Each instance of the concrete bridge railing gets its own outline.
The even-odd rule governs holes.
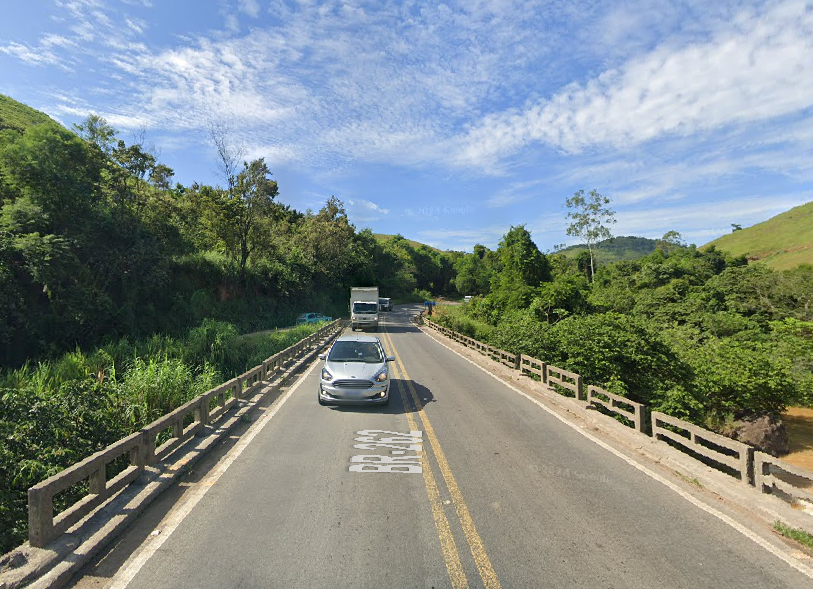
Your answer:
[[[146,467],[157,464],[186,442],[200,433],[207,425],[216,422],[237,404],[251,397],[262,384],[283,373],[288,365],[323,339],[331,337],[341,330],[341,322],[336,320],[290,347],[268,358],[260,365],[200,395],[134,433],[30,488],[28,492],[29,514],[29,543],[35,547],[43,547],[88,515],[112,496],[137,480]],[[54,497],[58,494],[87,479],[87,495],[60,513],[54,514]],[[108,480],[108,466],[122,458],[128,463],[121,471]]]
[[[667,444],[710,467],[725,473],[762,492],[776,494],[790,502],[803,501],[813,503],[813,472],[798,468],[761,452],[755,452],[754,448],[683,420],[650,410],[646,405],[591,385],[586,387],[581,376],[527,355],[514,355],[449,329],[424,316],[422,320],[424,325],[494,360],[512,366],[506,359],[513,358],[513,368],[545,385],[551,390],[567,396],[573,395],[576,401],[586,408],[597,409],[620,422],[640,433]]]

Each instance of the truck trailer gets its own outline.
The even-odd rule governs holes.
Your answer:
[[[362,329],[371,329],[377,331],[379,316],[379,291],[378,287],[352,287],[350,294],[350,304],[351,330]]]

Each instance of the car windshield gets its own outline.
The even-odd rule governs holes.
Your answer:
[[[356,302],[353,306],[353,313],[373,313],[377,311],[377,304],[373,302],[368,303],[366,302]]]
[[[372,342],[342,341],[338,341],[333,345],[328,356],[328,360],[332,362],[351,362],[382,363],[383,359],[380,348],[376,343]]]

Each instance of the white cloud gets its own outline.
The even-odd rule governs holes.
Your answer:
[[[775,6],[765,13],[741,12],[734,23],[723,27],[711,39],[678,47],[667,42],[639,57],[631,59],[620,68],[608,70],[584,83],[572,83],[549,99],[538,102],[527,108],[490,115],[463,137],[458,162],[464,165],[485,165],[516,152],[530,143],[541,142],[571,153],[578,153],[592,146],[603,145],[624,148],[666,136],[682,136],[711,131],[733,124],[763,121],[803,111],[813,105],[813,55],[808,41],[813,35],[813,12],[805,10],[805,1],[793,0]]]
[[[11,41],[8,45],[0,46],[0,53],[13,56],[30,65],[43,66],[51,65],[59,67],[63,69],[70,69],[69,64],[59,56],[51,49],[51,45],[42,45],[39,47],[33,47]]]
[[[518,182],[510,184],[485,201],[485,206],[489,208],[498,208],[526,201],[537,196],[537,187],[545,183],[547,180],[532,180],[530,181]]]
[[[371,201],[363,199],[347,199],[346,204],[347,214],[351,221],[357,224],[363,224],[381,220],[389,214],[389,209],[382,207]]]
[[[260,14],[260,6],[257,0],[238,0],[238,3],[240,11],[256,19]]]
[[[386,215],[389,213],[389,209],[380,207],[379,205],[371,201],[362,199],[348,199],[347,203],[349,206],[363,209]]]
[[[703,203],[689,203],[679,206],[666,207],[661,206],[640,210],[628,210],[616,215],[617,222],[612,231],[617,235],[636,235],[654,238],[660,237],[669,230],[677,230],[689,241],[696,240],[697,245],[726,233],[730,232],[732,222],[747,226],[760,222],[787,210],[813,200],[813,190],[805,192],[775,195],[755,194],[731,200]]]
[[[476,179],[486,175],[487,190],[472,198],[481,209],[446,210],[425,203],[417,193],[403,213],[386,200],[375,204],[414,220],[456,223],[451,215],[506,222],[495,236],[475,230],[468,243],[496,243],[511,224],[527,222],[539,236],[564,234],[562,202],[576,190],[596,188],[624,212],[655,206],[679,211],[699,193],[731,194],[754,173],[789,181],[781,190],[790,193],[795,183],[813,181],[813,51],[813,13],[800,0],[746,0],[757,8],[743,8],[743,0],[637,0],[634,4],[593,0],[547,2],[451,0],[443,4],[330,0],[318,2],[225,0],[201,9],[204,26],[222,26],[229,10],[232,30],[189,30],[151,21],[142,1],[59,0],[63,18],[57,34],[41,35],[42,41],[7,43],[0,51],[32,65],[51,66],[60,63],[94,72],[93,83],[65,91],[68,96],[46,110],[74,117],[96,112],[124,131],[144,128],[193,143],[203,136],[210,121],[228,118],[245,144],[248,158],[265,157],[271,168],[302,173],[321,188],[340,181],[345,187],[363,167],[411,168],[429,177]],[[650,219],[635,226],[642,231],[664,232]],[[542,202],[556,218],[536,220]],[[353,215],[384,215],[359,204]],[[444,231],[433,239],[469,239]],[[462,240],[443,247],[463,247]]]

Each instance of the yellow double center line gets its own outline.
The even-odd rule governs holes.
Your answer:
[[[395,367],[409,391],[414,409],[421,422],[450,495],[479,573],[486,589],[501,589],[501,585],[486,552],[484,544],[477,531],[475,525],[432,426],[426,414],[422,403],[388,333],[384,329],[383,336],[396,359]],[[423,473],[430,504],[449,576],[453,587],[457,589],[467,588],[468,584],[451,530],[450,526],[441,502],[437,485],[427,455],[422,453]],[[406,414],[410,428],[417,431],[416,422],[412,413],[407,409]],[[406,410],[410,405],[402,385],[398,387]]]

